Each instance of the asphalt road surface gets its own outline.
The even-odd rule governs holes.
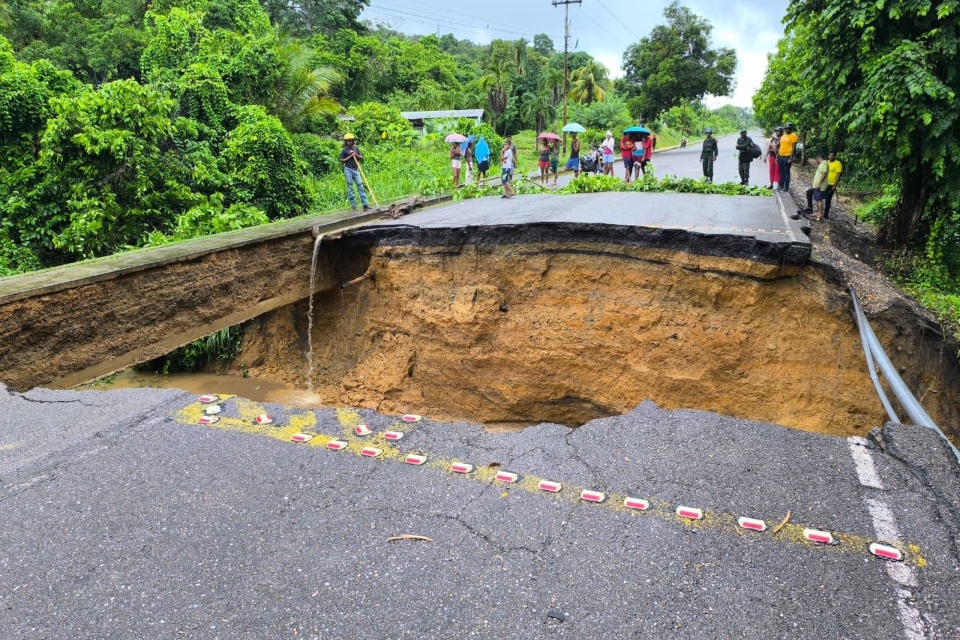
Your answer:
[[[702,139],[689,144],[684,150],[679,148],[656,152],[653,157],[654,174],[660,178],[669,175],[678,177],[699,179],[703,177],[702,166],[699,159],[702,148]],[[719,154],[714,166],[714,183],[733,182],[739,184],[740,180],[735,144],[739,133],[718,137]],[[767,186],[769,182],[769,168],[762,157],[752,162],[749,182],[750,186]],[[747,134],[766,152],[766,140],[761,131],[753,131]],[[557,187],[566,185],[573,177],[573,173],[564,171],[559,174]],[[619,159],[614,166],[614,173],[616,177],[623,179],[624,169]]]
[[[437,423],[427,417],[415,424],[367,411],[293,411],[230,398],[213,426],[196,425],[206,406],[176,391],[32,392],[22,396],[0,390],[0,638],[49,638],[954,638],[960,631],[960,590],[955,527],[959,492],[953,458],[932,434],[912,427],[887,429],[886,454],[875,446],[695,411],[664,411],[647,402],[624,416],[598,420],[576,430],[546,424],[517,433],[490,434],[475,425]],[[893,538],[906,560],[894,563],[871,556],[866,547],[877,537]],[[805,527],[831,531],[839,545],[821,545],[802,538]],[[756,532],[736,526],[739,515],[765,520],[768,531]],[[703,520],[682,519],[674,510],[683,505],[704,511]],[[647,512],[624,507],[627,496],[650,501]],[[599,505],[580,498],[582,488],[606,493]],[[251,417],[267,411],[277,424],[255,427]],[[492,476],[502,470],[519,474],[518,483],[500,482]],[[538,489],[541,479],[563,483],[559,494]],[[403,463],[408,452],[426,456],[422,467]],[[454,461],[475,465],[471,474],[451,472]],[[375,433],[359,438],[352,429],[363,421]],[[317,434],[307,444],[290,441],[294,433]],[[399,443],[383,439],[388,429],[405,432]],[[383,451],[376,459],[360,455],[364,445]],[[325,448],[333,438],[348,443],[346,451]],[[388,540],[408,533],[430,539]]]

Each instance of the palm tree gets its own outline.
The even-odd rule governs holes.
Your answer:
[[[562,70],[551,67],[547,63],[542,73],[540,81],[540,87],[541,91],[546,91],[550,95],[552,104],[555,106],[560,104],[563,98],[564,90],[564,75]]]
[[[548,120],[552,120],[555,114],[555,108],[547,94],[542,92],[537,93],[527,92],[521,97],[520,110],[520,115],[525,124],[533,121],[537,132],[542,132],[545,128],[545,124]]]
[[[512,54],[517,76],[524,77],[526,74],[528,59],[528,42],[525,38],[521,38],[514,42]]]
[[[292,38],[282,40],[277,48],[283,60],[283,71],[272,92],[272,97],[267,105],[268,111],[277,117],[288,131],[294,133],[303,131],[314,118],[324,115],[337,115],[343,111],[343,107],[330,95],[334,86],[343,80],[341,74],[331,67],[313,67],[310,63],[313,51]]]
[[[571,87],[569,97],[576,102],[590,104],[595,101],[604,102],[606,95],[606,91],[612,90],[612,84],[608,76],[609,72],[605,66],[591,59],[587,64],[571,73]]]
[[[496,131],[497,116],[504,113],[507,109],[509,94],[507,85],[508,75],[506,65],[501,61],[495,61],[487,68],[486,72],[480,79],[480,86],[486,92],[488,104],[492,117],[492,126]]]

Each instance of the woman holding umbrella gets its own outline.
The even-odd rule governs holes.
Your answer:
[[[449,154],[453,176],[453,187],[459,186],[463,152],[460,147],[461,143],[466,142],[466,137],[460,134],[452,133],[445,138],[445,142],[451,144],[451,148]]]
[[[539,159],[541,172],[541,179],[543,184],[546,184],[548,177],[548,170],[553,173],[554,179],[553,185],[556,185],[558,172],[559,158],[559,141],[562,139],[557,134],[550,132],[545,132],[538,135],[538,140],[542,142],[543,146],[541,150]],[[544,151],[546,151],[546,157],[544,157]],[[544,165],[545,160],[548,164]]]
[[[566,164],[566,170],[574,170],[574,178],[578,177],[580,172],[580,142],[576,135],[587,130],[578,123],[573,122],[568,124],[563,127],[563,132],[570,132],[572,137],[571,146],[571,151],[570,156]]]

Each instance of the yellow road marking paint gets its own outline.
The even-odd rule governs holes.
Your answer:
[[[252,419],[264,410],[257,404],[238,397],[235,401],[241,418],[224,418],[214,425],[198,425],[197,421],[204,411],[204,405],[194,403],[174,413],[174,419],[183,424],[267,437],[289,443],[292,436],[304,430],[309,431],[316,425],[316,416],[311,410],[291,417],[289,425],[256,425]],[[667,501],[648,498],[651,507],[643,511],[627,507],[624,503],[628,495],[607,492],[605,502],[589,503],[589,508],[602,508],[641,518],[652,517],[681,526],[727,533],[738,532],[737,515],[731,513],[704,511],[702,520],[693,520],[676,515],[676,506]],[[336,409],[337,416],[346,437],[318,434],[308,442],[295,445],[301,447],[325,448],[328,442],[339,439],[345,440],[349,443],[345,450],[359,457],[365,447],[374,446],[383,451],[376,460],[391,461],[403,464],[408,452],[404,452],[378,434],[371,438],[360,439],[353,435],[352,428],[363,421],[359,413],[351,409]],[[804,538],[805,525],[790,522],[775,534],[764,534],[778,541],[826,552],[855,553],[868,553],[868,546],[874,539],[835,531],[833,535],[842,543],[836,546],[820,545]],[[461,461],[416,451],[428,456],[427,462],[421,466],[467,481],[489,484],[494,483],[498,468],[484,465],[476,466],[471,474],[462,474],[451,471],[451,465]],[[546,499],[563,500],[578,504],[585,504],[580,499],[581,492],[590,489],[564,483],[564,491],[557,493],[545,493],[538,488],[543,478],[524,473],[511,487]],[[905,560],[919,567],[927,566],[920,547],[914,544],[905,544]]]

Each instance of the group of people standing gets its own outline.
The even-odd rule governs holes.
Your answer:
[[[799,138],[795,132],[792,123],[788,122],[785,126],[777,126],[768,145],[765,160],[769,166],[770,183],[768,188],[773,189],[776,183],[776,189],[780,191],[789,191],[792,165]]]
[[[769,143],[765,156],[765,161],[769,166],[770,184],[768,188],[773,189],[776,182],[778,190],[785,191],[789,190],[790,172],[798,139],[790,122],[784,127],[777,127]],[[749,183],[751,162],[764,154],[748,134],[745,129],[741,129],[735,147],[737,153],[740,184],[746,187]],[[719,156],[719,149],[717,141],[713,136],[713,128],[708,128],[704,131],[705,135],[700,158],[704,177],[708,183],[712,183],[714,176],[713,164]]]

